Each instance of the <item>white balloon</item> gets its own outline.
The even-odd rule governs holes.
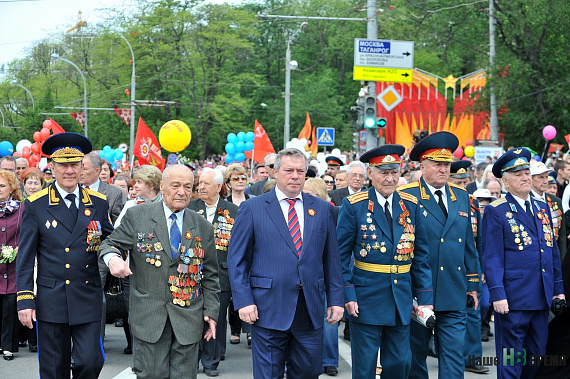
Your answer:
[[[308,142],[307,139],[303,138],[299,140],[300,143],[302,147],[305,147],[306,146]]]
[[[290,141],[296,144],[298,141],[299,143],[299,139],[298,138],[294,138]]]
[[[328,168],[328,164],[325,162],[319,162],[317,166],[318,167],[319,175],[320,176],[321,176],[325,173]]]
[[[26,147],[31,147],[32,143],[28,140],[24,139],[22,140],[20,140],[16,145],[16,151],[21,154],[23,152],[23,148]]]
[[[305,152],[305,154],[306,158],[310,158],[310,154],[312,153],[309,152]]]
[[[325,162],[326,157],[324,153],[322,152],[318,152],[316,157],[318,162]]]
[[[337,148],[336,148],[332,150],[331,155],[336,156],[341,155],[341,151]]]
[[[292,148],[294,147],[292,142],[290,141],[286,143],[286,148]]]

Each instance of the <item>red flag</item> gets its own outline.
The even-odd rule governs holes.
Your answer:
[[[548,153],[554,153],[552,152],[562,151],[563,147],[563,144],[551,143],[548,150]]]
[[[124,109],[114,108],[114,110],[116,113],[121,119],[125,124],[130,125],[131,114],[131,110],[129,109]]]
[[[70,113],[71,116],[77,121],[80,126],[84,127],[85,123],[84,113],[82,112],[80,113]]]
[[[141,165],[146,164],[158,167],[162,171],[165,167],[165,161],[162,157],[160,146],[158,140],[142,119],[142,117],[140,117],[135,142],[133,150],[133,154],[138,158]]]
[[[50,118],[51,124],[51,130],[52,128],[53,135],[61,133],[65,133],[64,129],[56,122],[54,120]]]
[[[565,139],[567,143],[569,146],[570,148],[570,134],[566,135],[565,134]]]
[[[269,138],[261,124],[255,119],[255,129],[254,150],[244,153],[248,159],[252,159],[253,154],[253,160],[258,163],[263,163],[265,158],[268,154],[275,153],[274,149]]]
[[[311,137],[311,123],[310,118],[308,112],[306,112],[306,122],[304,126],[299,134],[297,138],[300,139],[304,138],[308,141]]]
[[[311,141],[311,145],[309,150],[311,154],[311,157],[316,157],[316,156],[318,152],[318,146],[316,134],[316,124],[313,128],[312,132]]]

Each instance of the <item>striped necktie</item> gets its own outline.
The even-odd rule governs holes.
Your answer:
[[[289,205],[288,214],[288,226],[295,248],[299,257],[302,247],[302,240],[301,236],[299,220],[294,206],[297,200],[296,197],[292,199],[285,199]]]
[[[176,214],[172,213],[170,217],[171,218],[172,222],[170,229],[170,243],[171,247],[172,259],[175,260],[177,255],[177,252],[180,246],[181,240],[181,234],[177,224],[177,219]]]

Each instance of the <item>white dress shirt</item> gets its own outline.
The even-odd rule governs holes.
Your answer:
[[[394,216],[393,215],[393,193],[386,199],[376,190],[375,189],[377,199],[383,210],[385,209],[385,205],[388,200],[390,215]]]
[[[304,214],[303,199],[301,193],[300,193],[294,198],[299,199],[295,203],[294,208],[297,214],[301,234],[301,238],[303,239],[304,227]],[[285,200],[290,198],[284,194],[276,185],[275,190],[277,198],[281,207],[286,224],[288,224],[288,217],[289,203]]]
[[[208,206],[204,201],[204,203],[206,206],[206,220],[207,218],[208,222],[213,223],[217,210],[219,201],[220,198],[218,196],[218,199],[213,207],[208,207]]]
[[[526,212],[526,208],[525,201],[529,201],[530,202],[532,200],[529,195],[526,200],[522,199],[523,198],[518,197],[511,193],[511,194],[513,197],[525,212]],[[530,209],[534,216],[534,210],[531,203]]]
[[[169,237],[170,239],[170,229],[172,226],[173,220],[169,219],[173,213],[176,215],[176,220],[178,228],[181,234],[182,234],[182,230],[184,213],[184,209],[183,209],[179,212],[175,213],[170,210],[163,201],[163,206],[166,219],[167,227],[168,227]]]
[[[101,183],[100,179],[97,179],[97,181],[90,185],[84,187],[90,187],[88,188],[94,191],[99,192],[100,183]]]
[[[435,191],[439,190],[442,192],[442,196],[443,202],[447,210],[449,209],[448,207],[447,198],[447,194],[445,188],[445,184],[444,186],[440,188],[436,188],[430,185],[426,182],[426,185],[434,197],[436,202],[440,201],[439,200],[438,196],[435,193]]]
[[[66,199],[66,195],[71,194],[59,186],[59,184],[55,180],[55,185],[57,190],[58,190],[60,196],[64,201],[67,207],[69,208],[71,204],[70,200]],[[79,186],[76,186],[74,191],[72,193],[76,196],[75,198],[76,208],[79,209],[79,197],[80,193],[79,190]]]

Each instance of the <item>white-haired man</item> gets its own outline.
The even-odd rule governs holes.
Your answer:
[[[340,206],[342,204],[342,200],[346,197],[360,191],[365,183],[366,177],[366,166],[362,162],[358,161],[352,161],[348,166],[347,170],[348,182],[348,186],[340,189],[331,191],[329,194],[331,200],[336,206]]]

